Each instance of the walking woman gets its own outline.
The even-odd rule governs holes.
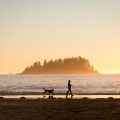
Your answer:
[[[68,90],[66,94],[66,99],[69,94],[71,95],[71,99],[73,96],[71,88],[71,82],[72,81],[68,80]]]

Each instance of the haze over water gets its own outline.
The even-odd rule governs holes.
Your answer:
[[[120,75],[74,75],[64,75],[57,74],[59,75],[0,75],[0,92],[43,92],[43,88],[49,89],[53,88],[55,91],[55,93],[66,93],[67,89],[67,83],[70,78],[72,86],[73,93],[81,94],[82,93],[91,93],[89,94],[98,93],[105,93],[116,94],[120,93]]]

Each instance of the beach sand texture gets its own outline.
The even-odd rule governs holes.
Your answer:
[[[120,99],[111,99],[113,98],[105,99],[81,99],[23,99],[25,98],[19,99],[2,99],[1,97],[0,104],[0,120],[69,120],[67,119],[72,120],[120,120]]]

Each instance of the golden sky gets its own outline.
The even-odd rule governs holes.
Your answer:
[[[42,61],[46,58],[47,59],[54,59],[58,58],[82,56],[90,60],[90,63],[94,65],[95,69],[96,69],[100,72],[105,73],[116,73],[120,72],[120,53],[119,55],[120,47],[120,0],[0,0],[0,61],[0,73],[14,73],[21,72],[27,66],[32,64],[36,61]]]

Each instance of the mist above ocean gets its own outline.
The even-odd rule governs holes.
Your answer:
[[[55,91],[55,93],[66,93],[67,89],[67,83],[69,79],[71,80],[72,88],[73,93],[79,94],[84,93],[92,93],[90,94],[97,93],[105,93],[116,94],[120,93],[120,75],[100,75],[102,74],[96,75],[88,75],[68,74],[59,74],[49,75],[44,74],[46,75],[0,75],[0,92],[34,92],[43,92],[43,90],[42,88],[50,89],[54,89]]]

